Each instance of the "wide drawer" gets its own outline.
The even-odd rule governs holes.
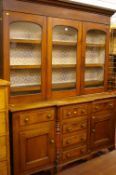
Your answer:
[[[55,113],[54,109],[50,109],[52,108],[48,109],[41,109],[31,110],[20,112],[17,113],[20,118],[20,124],[21,126],[28,125],[36,123],[50,121],[50,120],[54,120],[54,117]]]
[[[79,105],[75,105],[64,107],[62,107],[61,111],[62,109],[62,115],[63,119],[71,118],[74,117],[78,117],[79,116],[88,114],[88,110],[89,112],[88,108],[88,104],[77,104]]]
[[[76,146],[81,145],[85,143],[86,143],[87,139],[87,130],[83,130],[81,131],[77,131],[79,132],[73,135],[69,136],[64,135],[63,138],[63,146],[64,148],[69,146],[76,145]]]
[[[101,101],[97,102],[94,102],[93,105],[92,110],[93,108],[93,112],[100,112],[105,111],[109,111],[113,110],[115,106],[114,101],[115,100],[105,100],[103,101],[99,102]]]
[[[66,122],[68,123],[64,123],[62,127],[63,133],[63,134],[68,133],[69,133],[80,130],[87,128],[87,117],[79,117],[79,118],[74,120],[68,121]]]
[[[6,160],[7,154],[7,152],[6,149],[7,151],[6,147],[7,149],[6,138],[5,136],[1,136],[0,139],[0,161],[5,160]]]
[[[6,161],[4,162],[0,162],[0,175],[8,175],[8,171],[7,162]]]
[[[83,146],[81,147],[67,151],[63,152],[62,158],[64,162],[65,160],[65,162],[73,159],[77,159],[76,158],[84,156],[87,152],[87,147],[85,146]]]
[[[0,136],[7,134],[6,133],[6,117],[5,112],[0,112]]]

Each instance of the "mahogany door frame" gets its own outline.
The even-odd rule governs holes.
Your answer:
[[[97,93],[99,93],[107,90],[108,86],[108,72],[109,56],[109,37],[110,39],[109,30],[109,26],[101,24],[96,23],[92,23],[84,22],[83,25],[83,34],[82,49],[82,71],[83,69],[81,76],[81,94]],[[84,80],[85,66],[85,62],[86,46],[86,36],[88,31],[90,31],[91,30],[95,30],[102,31],[106,33],[105,51],[104,70],[104,85],[103,87],[89,88],[84,88]]]
[[[10,40],[9,34],[10,28],[10,24],[14,22],[21,22],[21,21],[25,22],[29,22],[33,23],[38,24],[42,27],[42,42],[41,47],[42,45],[41,52],[41,93],[28,95],[24,95],[10,96],[10,91],[9,89],[10,102],[11,104],[20,103],[18,102],[22,103],[22,99],[23,99],[23,103],[29,103],[31,98],[31,102],[37,101],[40,100],[45,99],[45,91],[46,83],[45,81],[46,73],[45,69],[46,71],[46,17],[41,16],[37,15],[27,14],[17,12],[13,12],[5,11],[3,15],[4,20],[3,25],[4,30],[3,31],[3,68],[4,72],[3,73],[3,78],[9,81],[10,79],[10,44],[9,38]]]
[[[48,64],[47,73],[48,78],[47,85],[47,98],[50,99],[55,99],[65,97],[75,96],[80,94],[80,77],[81,71],[80,73],[81,59],[81,39],[82,37],[81,22],[73,20],[69,20],[65,19],[55,18],[49,17],[48,20],[48,31],[47,46],[48,44],[47,53],[48,57],[47,58],[47,66]],[[56,26],[64,26],[71,27],[77,30],[78,31],[77,36],[77,45],[76,62],[76,89],[74,90],[66,90],[56,91],[52,91],[52,28]]]

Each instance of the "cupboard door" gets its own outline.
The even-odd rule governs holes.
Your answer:
[[[79,71],[80,63],[80,59],[79,61],[80,55],[80,48],[81,34],[80,29],[81,27],[79,22],[71,20],[60,19],[54,18],[48,18],[48,73],[48,98],[58,98],[70,96],[74,96],[79,93],[80,87],[79,82],[80,84],[80,69]]]
[[[109,40],[109,27],[102,25],[98,24],[86,23],[88,24],[83,24],[83,70],[85,71],[82,71],[82,80],[83,80],[81,85],[82,87],[82,93],[90,93],[101,92],[107,89],[107,80],[108,66],[108,62],[109,44],[108,46]]]
[[[114,115],[113,113],[109,113],[103,114],[98,113],[92,117],[91,122],[91,146],[92,150],[97,150],[95,149],[103,148],[107,146],[112,146],[114,143],[114,132],[115,134],[114,127]]]
[[[44,166],[51,165],[53,165],[54,157],[54,122],[45,122],[47,123],[39,124],[36,126],[36,130],[34,126],[32,130],[29,130],[20,132],[20,159],[21,171],[24,171],[29,170],[34,168],[38,169]]]
[[[6,29],[4,33],[5,37],[5,52],[8,48],[8,54],[6,51],[5,56],[6,58],[4,59],[6,64],[4,64],[4,78],[10,80],[10,95],[15,98],[15,97],[19,96],[21,98],[20,96],[25,96],[29,95],[33,98],[34,94],[39,98],[37,99],[42,98],[45,96],[45,63],[46,33],[46,21],[44,17],[13,12],[8,12],[4,14],[5,18],[5,22],[7,23],[7,27],[5,24],[5,29]],[[25,102],[25,98],[23,98],[24,100]]]

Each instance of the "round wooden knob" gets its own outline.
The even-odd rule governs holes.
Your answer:
[[[48,114],[47,117],[47,119],[51,119],[51,114]]]
[[[66,129],[68,130],[66,131],[71,132],[72,130],[72,128],[70,127]]]
[[[112,102],[111,104],[110,102],[109,107],[112,108],[113,106]]]
[[[71,112],[69,112],[68,111],[67,116],[70,116],[71,114]]]
[[[50,142],[52,144],[56,143],[55,142],[54,139],[51,139]]]
[[[77,111],[72,112],[75,114],[77,114]]]
[[[95,129],[92,129],[92,132],[95,133]]]
[[[81,128],[85,128],[87,126],[85,124],[81,124]]]
[[[26,123],[30,120],[29,119],[27,116],[24,120],[25,124]]]
[[[95,119],[95,116],[92,116],[92,119]]]

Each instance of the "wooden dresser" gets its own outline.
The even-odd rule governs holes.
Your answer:
[[[114,138],[115,130],[115,104],[116,100],[115,99],[116,95],[111,93],[104,93],[95,95],[97,94],[92,95],[66,99],[54,101],[49,101],[34,103],[23,105],[10,105],[10,118],[12,125],[13,149],[14,175],[22,175],[29,174],[43,170],[50,169],[54,175],[53,168],[57,169],[58,172],[65,166],[77,160],[81,159],[86,158],[92,154],[101,150],[105,148],[114,149],[115,145],[115,136]]]
[[[1,80],[0,81],[0,175],[9,175],[10,173],[10,169],[9,148],[9,135],[8,118],[8,89],[9,83],[7,81]]]

